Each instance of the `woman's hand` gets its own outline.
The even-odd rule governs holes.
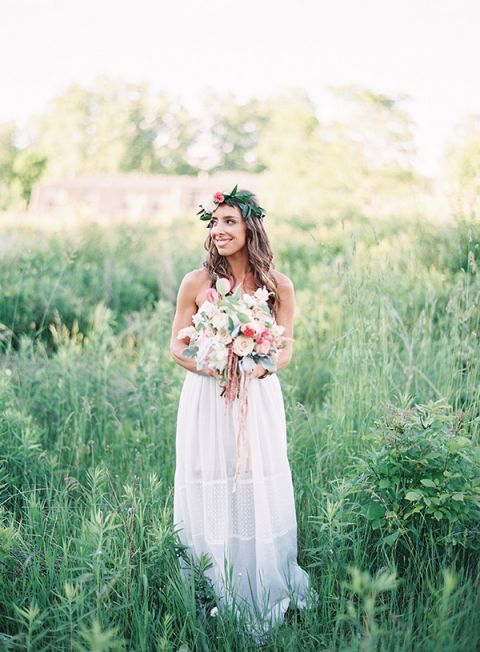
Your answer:
[[[267,375],[266,372],[267,370],[262,365],[258,364],[256,364],[255,368],[251,373],[251,377],[254,378],[260,378],[265,375]]]
[[[204,369],[197,369],[197,373],[204,375],[213,377],[217,379],[218,380],[220,380],[222,376],[218,370],[214,369],[206,368],[202,368]]]

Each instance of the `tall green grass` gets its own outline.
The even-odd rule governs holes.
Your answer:
[[[8,234],[17,243],[0,259],[2,356],[0,360],[0,650],[247,650],[256,648],[228,613],[209,616],[216,599],[202,572],[202,559],[189,585],[180,582],[178,560],[185,553],[172,526],[172,498],[175,457],[175,419],[183,372],[169,359],[168,346],[176,292],[183,273],[201,263],[204,232],[193,220],[159,226],[91,227],[43,238],[27,231]],[[446,554],[427,519],[409,555],[397,544],[378,544],[382,534],[361,513],[353,487],[361,472],[363,460],[381,448],[375,424],[393,405],[401,408],[443,399],[452,416],[463,413],[463,434],[478,451],[480,419],[479,309],[480,287],[477,270],[480,236],[477,224],[455,223],[435,227],[419,221],[384,223],[349,214],[342,222],[305,223],[297,218],[276,221],[271,226],[278,268],[292,277],[298,294],[293,362],[280,373],[288,419],[288,451],[294,481],[298,526],[299,562],[310,574],[321,601],[313,610],[288,612],[285,624],[274,631],[265,649],[289,650],[473,651],[480,646],[478,553],[452,546]]]

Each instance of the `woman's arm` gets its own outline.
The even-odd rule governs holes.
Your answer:
[[[182,281],[178,291],[177,299],[176,310],[172,326],[172,331],[170,345],[170,351],[172,356],[176,363],[190,371],[210,376],[218,377],[218,371],[207,369],[197,370],[196,359],[187,357],[182,354],[183,349],[189,345],[189,338],[177,339],[177,335],[182,328],[192,325],[192,317],[197,310],[196,297],[199,287],[198,276],[198,272],[193,271],[186,274]]]
[[[293,338],[295,303],[295,296],[293,283],[288,277],[282,274],[280,276],[277,288],[279,302],[279,306],[276,315],[276,323],[284,327],[284,337]],[[292,357],[293,345],[292,340],[288,339],[285,348],[281,350],[277,360],[277,371],[290,363]]]
[[[283,326],[285,330],[284,334],[287,338],[293,338],[293,327],[295,307],[295,302],[294,287],[292,281],[286,276],[277,272],[276,274],[278,283],[277,287],[278,307],[276,313],[276,323]],[[288,339],[285,348],[281,350],[277,359],[276,368],[277,371],[289,364],[292,357],[292,340]],[[265,368],[258,364],[252,374],[253,377],[260,378],[265,374]]]

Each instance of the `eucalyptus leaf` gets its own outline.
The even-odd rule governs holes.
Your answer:
[[[266,369],[271,372],[275,372],[276,370],[276,364],[274,360],[270,357],[268,356],[258,356],[259,359],[258,362],[260,364]]]
[[[189,358],[194,358],[198,352],[198,346],[190,346],[186,348],[182,351],[183,355]]]

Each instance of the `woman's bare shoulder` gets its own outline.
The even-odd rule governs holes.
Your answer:
[[[205,268],[198,268],[186,273],[182,280],[182,284],[194,289],[198,289],[200,287],[208,281],[208,274]]]
[[[272,270],[272,273],[277,283],[277,287],[279,291],[285,290],[288,291],[293,291],[294,287],[293,283],[289,277],[282,273],[276,270]]]

